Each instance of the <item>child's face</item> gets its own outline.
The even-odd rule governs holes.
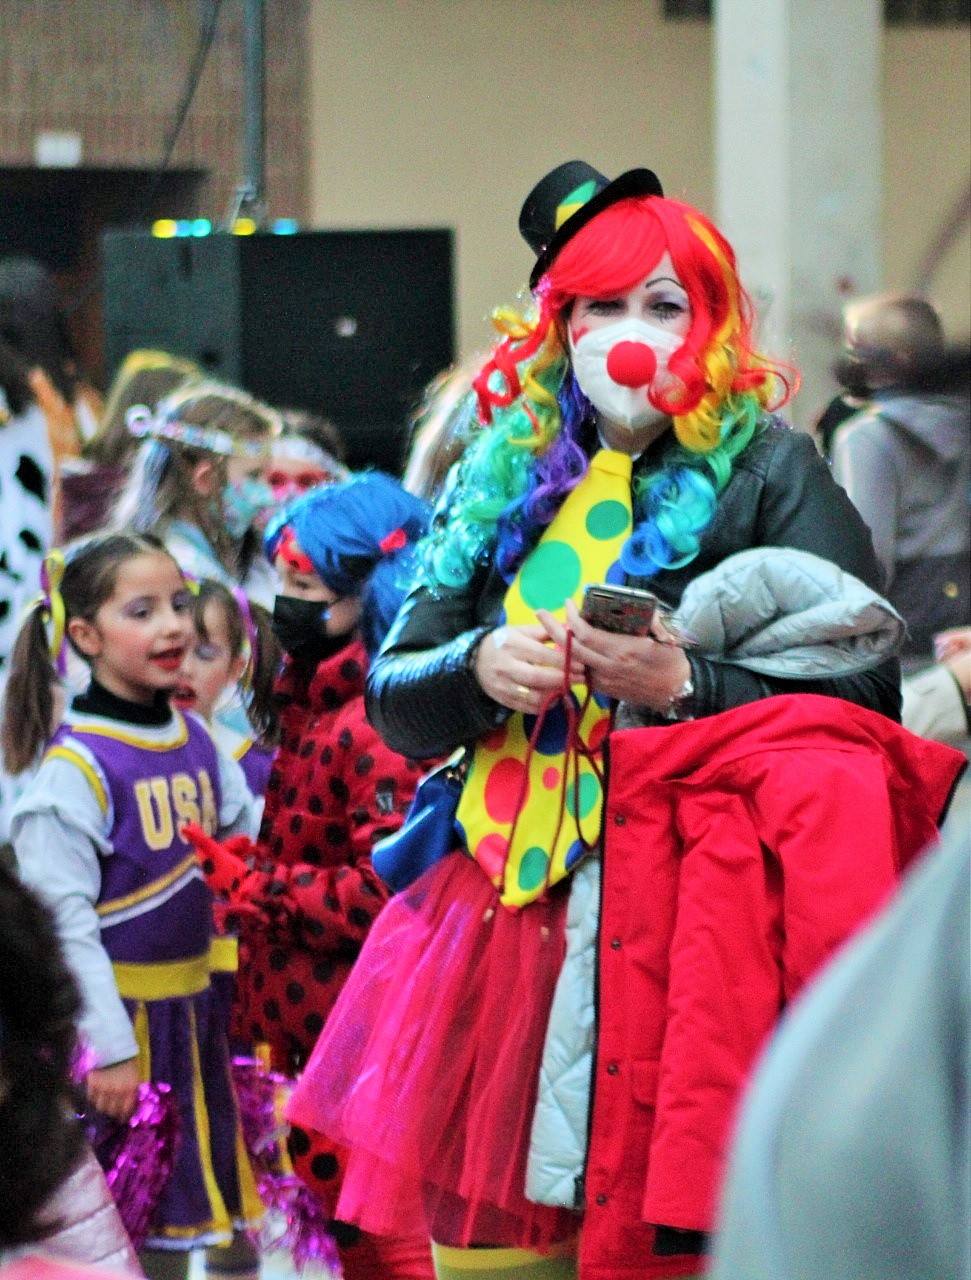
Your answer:
[[[209,721],[212,717],[220,697],[227,686],[236,684],[242,675],[245,659],[243,655],[233,657],[225,610],[215,601],[211,600],[206,604],[203,615],[208,640],[195,627],[179,672],[179,682],[171,699],[177,706],[195,711]]]
[[[324,633],[333,636],[347,634],[356,626],[361,612],[361,599],[357,596],[340,597],[314,572],[302,572],[292,567],[281,555],[274,562],[280,578],[280,595],[330,605]]]
[[[78,648],[88,659],[96,679],[115,695],[137,703],[151,703],[159,691],[171,691],[179,681],[179,671],[191,638],[190,596],[177,564],[164,553],[145,553],[124,562],[118,570],[114,591],[91,619],[71,618],[67,631]]]
[[[263,464],[259,459],[229,458],[226,464],[226,483],[221,494],[222,514],[227,531],[234,540],[241,540],[250,528],[263,526],[276,508],[273,493],[263,477]]]
[[[266,466],[264,477],[272,492],[276,503],[280,506],[295,498],[299,497],[318,485],[324,483],[330,478],[327,472],[310,462],[282,457],[275,457]]]

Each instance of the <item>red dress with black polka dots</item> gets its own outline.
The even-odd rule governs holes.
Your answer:
[[[236,1041],[251,1047],[267,1044],[273,1067],[293,1077],[302,1070],[374,921],[390,894],[371,866],[370,853],[375,840],[399,828],[427,763],[408,760],[387,748],[365,717],[363,693],[367,659],[363,644],[357,638],[314,668],[288,661],[276,686],[281,705],[281,743],[270,774],[258,845],[248,851],[256,867],[234,884],[230,913],[241,938],[232,1031]],[[428,1238],[416,1203],[412,1230],[388,1237],[372,1236],[349,1224],[331,1221],[346,1280],[435,1280]],[[334,1212],[344,1172],[344,1152],[320,1134],[293,1127],[288,1145],[296,1172],[329,1213]]]
[[[365,718],[363,693],[367,659],[363,645],[356,639],[313,669],[289,662],[280,678],[282,740],[269,780],[256,860],[260,869],[247,875],[242,888],[248,901],[259,910],[241,919],[241,946],[233,1030],[236,1038],[246,1044],[268,1044],[274,1068],[294,1076],[303,1066],[372,924],[389,892],[371,868],[370,853],[375,840],[399,827],[425,765],[406,759],[387,748]]]

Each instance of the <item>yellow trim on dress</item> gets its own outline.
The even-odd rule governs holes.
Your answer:
[[[90,785],[103,814],[107,814],[109,806],[107,794],[103,783],[93,766],[81,755],[66,746],[59,745],[50,749],[45,756],[45,761],[53,759],[63,759],[75,765],[82,773]]]
[[[189,1007],[193,1087],[193,1106],[196,1135],[196,1141],[205,1188],[209,1201],[215,1230],[225,1229],[232,1233],[232,1222],[219,1188],[212,1162],[211,1137],[198,1044],[198,1033],[195,1007]]]
[[[143,902],[167,888],[198,863],[197,855],[193,851],[165,875],[142,888],[120,898],[110,900],[100,903],[96,909],[98,916],[104,917]]]
[[[255,744],[254,738],[245,738],[241,744],[233,751],[233,759],[240,762]]]
[[[227,973],[236,973],[238,969],[238,939],[231,935],[213,937],[209,954],[210,972]]]
[[[143,1001],[137,1005],[133,1021],[133,1029],[138,1051],[138,1067],[140,1080],[147,1083],[151,1081],[151,1059],[150,1036],[147,1007]]]
[[[148,963],[114,962],[113,969],[119,993],[124,999],[146,1001],[186,997],[198,994],[209,987],[210,961],[208,952],[202,955],[184,960]]]
[[[143,738],[131,733],[113,729],[90,723],[85,720],[69,720],[67,724],[69,729],[79,733],[106,738],[155,752],[166,752],[182,746],[188,741],[188,728],[184,717],[178,711],[172,710],[176,723],[175,737],[164,740],[155,740]]]
[[[245,1229],[257,1226],[266,1214],[266,1206],[259,1194],[255,1177],[245,1143],[240,1121],[237,1114],[235,1133],[235,1145],[237,1180],[240,1199],[240,1218],[236,1223],[237,1228]]]

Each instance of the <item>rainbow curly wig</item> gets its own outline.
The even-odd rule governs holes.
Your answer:
[[[663,388],[650,391],[651,403],[673,419],[673,437],[654,470],[635,481],[635,525],[620,558],[626,574],[647,577],[693,560],[737,457],[766,422],[766,411],[784,405],[798,384],[795,371],[757,354],[752,345],[753,310],[739,281],[733,248],[704,215],[687,204],[664,197],[622,199],[599,214],[568,241],[535,289],[535,313],[528,317],[504,308],[492,317],[502,339],[473,383],[482,427],[464,456],[445,517],[437,519],[423,547],[424,568],[433,584],[458,587],[467,584],[477,563],[494,552],[500,570],[509,578],[589,464],[579,436],[594,413],[573,377],[568,358],[566,322],[575,297],[610,298],[633,289],[668,252],[691,303],[691,324],[681,347],[671,356]]]

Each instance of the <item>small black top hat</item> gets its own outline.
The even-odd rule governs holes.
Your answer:
[[[527,197],[520,212],[519,230],[538,257],[530,277],[530,288],[534,287],[566,243],[595,216],[614,203],[625,198],[641,196],[663,196],[662,184],[651,170],[640,168],[627,171],[612,181],[588,164],[579,160],[562,163],[540,180]]]

